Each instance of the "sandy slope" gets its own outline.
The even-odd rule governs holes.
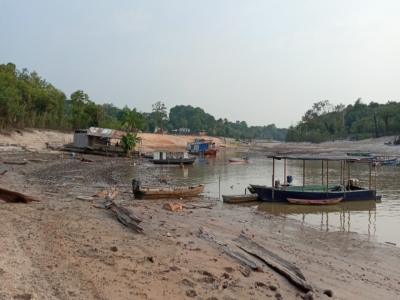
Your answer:
[[[264,265],[263,272],[253,272],[246,278],[240,271],[241,265],[219,250],[216,245],[196,236],[199,227],[203,226],[213,232],[218,239],[236,251],[240,251],[234,239],[243,234],[299,267],[307,280],[315,289],[315,294],[321,299],[331,299],[322,293],[327,290],[333,291],[333,299],[400,299],[400,252],[397,247],[372,243],[353,233],[327,232],[247,207],[223,204],[213,199],[202,198],[189,200],[186,205],[198,205],[217,204],[211,208],[189,208],[175,213],[161,209],[165,201],[131,201],[129,188],[121,188],[122,194],[116,199],[131,209],[142,218],[145,235],[138,235],[122,225],[111,211],[101,208],[104,198],[86,202],[75,199],[77,195],[91,195],[112,184],[122,184],[117,175],[126,167],[133,168],[133,160],[121,158],[110,159],[95,157],[96,163],[84,163],[68,157],[60,158],[57,153],[46,151],[39,153],[3,146],[0,155],[1,160],[35,159],[39,162],[22,165],[0,165],[0,173],[7,168],[7,173],[0,177],[0,186],[41,198],[41,202],[27,205],[0,203],[0,246],[0,299],[189,299],[191,294],[194,299],[301,299],[305,294],[272,269]],[[24,133],[24,138],[18,142],[43,150],[43,144],[53,135],[52,145],[63,140],[52,133]],[[150,135],[147,147],[161,147],[172,139],[174,146],[186,144],[186,138]],[[135,164],[143,176],[153,180],[158,178],[159,169],[139,159]],[[287,144],[270,143],[262,148],[287,149]],[[17,144],[12,138],[0,136],[0,144]],[[304,148],[317,149],[316,145],[304,144]],[[341,149],[335,141],[331,147],[336,151]],[[383,147],[383,140],[375,147]],[[363,144],[371,148],[372,142]]]

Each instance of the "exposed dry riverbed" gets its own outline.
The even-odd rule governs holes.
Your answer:
[[[133,159],[84,156],[97,162],[88,163],[57,153],[36,153],[15,150],[1,152],[2,161],[31,161],[25,165],[0,165],[0,173],[7,169],[6,173],[0,177],[1,187],[38,197],[42,202],[27,204],[0,204],[1,231],[0,276],[0,299],[191,299],[298,299],[305,298],[305,293],[269,267],[263,265],[262,272],[253,272],[247,277],[240,271],[242,267],[239,263],[220,251],[216,245],[198,237],[199,227],[203,226],[213,233],[218,239],[236,251],[240,251],[234,239],[242,234],[299,267],[306,279],[315,289],[314,297],[322,299],[400,299],[400,253],[397,247],[369,242],[357,234],[322,232],[315,228],[301,226],[295,221],[291,222],[251,208],[232,205],[217,205],[210,208],[198,208],[194,206],[206,206],[219,200],[202,197],[188,200],[175,200],[195,207],[172,213],[161,208],[168,200],[146,201],[132,200],[129,183],[123,182],[120,175],[124,168],[137,168],[141,175],[149,183],[156,182],[165,174],[160,174],[159,169],[146,162]],[[114,185],[120,186],[121,193],[115,200],[132,209],[143,221],[144,235],[138,234],[123,226],[112,212],[103,208],[104,198],[85,201],[75,199],[78,195],[91,196],[103,188],[109,188]]]

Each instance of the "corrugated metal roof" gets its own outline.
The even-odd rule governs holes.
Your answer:
[[[105,138],[112,138],[119,139],[124,135],[126,135],[126,132],[105,128],[90,127],[87,131],[87,135],[90,136],[95,136]]]

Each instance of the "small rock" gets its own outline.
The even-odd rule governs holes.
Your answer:
[[[188,290],[187,292],[186,290],[186,294],[188,297],[192,297],[193,298],[197,296],[197,294],[195,290]]]
[[[277,287],[273,285],[268,285],[268,288],[272,291],[276,291],[277,289]]]
[[[325,290],[323,293],[323,294],[328,296],[329,297],[333,297],[334,295],[333,291],[331,290]]]
[[[112,246],[111,248],[110,246],[110,250],[114,252],[117,252],[118,250],[119,249],[115,246]]]
[[[313,292],[309,291],[304,297],[303,299],[306,300],[316,300],[316,298]]]
[[[167,236],[168,237],[172,236],[171,235],[168,231]]]

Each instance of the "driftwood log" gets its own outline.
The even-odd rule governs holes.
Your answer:
[[[120,222],[126,226],[134,230],[139,233],[143,233],[143,228],[138,225],[138,224],[143,221],[138,217],[129,209],[125,207],[121,206],[120,206],[114,202],[110,202],[112,203],[107,206],[113,209],[115,211]]]
[[[24,165],[28,163],[27,161],[20,162],[8,161],[3,161],[4,164],[13,164],[20,165]]]
[[[0,173],[0,175],[4,175],[8,170],[4,170],[4,171]]]
[[[0,199],[8,203],[28,203],[34,201],[40,202],[39,201],[41,200],[36,199],[33,197],[22,194],[18,192],[8,190],[1,188],[0,189]]]
[[[312,286],[307,282],[304,276],[299,268],[293,264],[285,260],[276,254],[266,249],[253,241],[242,235],[240,235],[235,241],[241,244],[240,245],[239,248],[252,255],[258,258],[264,262],[270,267],[291,281],[292,283],[306,292],[314,290]]]
[[[211,203],[211,204],[203,206],[195,205],[188,205],[182,204],[182,208],[189,209],[195,209],[202,208],[213,209],[211,208],[217,204],[215,204]]]
[[[199,228],[199,232],[197,236],[205,239],[206,240],[217,244],[218,249],[225,253],[229,256],[237,261],[244,266],[241,271],[244,276],[248,277],[252,269],[253,270],[263,272],[262,266],[253,261],[242,254],[238,252],[233,251],[227,244],[217,239],[214,234],[213,234],[201,226]]]

